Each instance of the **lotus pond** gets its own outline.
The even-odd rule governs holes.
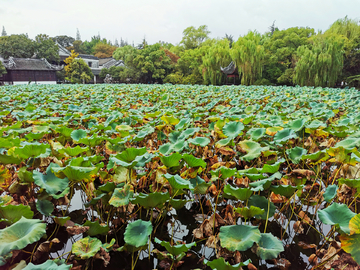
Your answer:
[[[0,267],[10,269],[241,269],[360,269],[360,151],[360,93],[354,89],[339,89],[298,87],[146,85],[57,85],[53,86],[9,86],[0,88]]]

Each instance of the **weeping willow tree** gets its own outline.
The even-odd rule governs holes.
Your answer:
[[[342,36],[334,34],[326,34],[328,35],[319,34],[314,38],[312,46],[300,46],[297,51],[297,55],[298,57],[295,69],[294,82],[295,83],[300,85],[330,87],[334,86],[343,69],[344,55],[344,46],[345,38]]]
[[[264,64],[265,56],[265,52],[264,48],[261,44],[260,46],[261,36],[259,33],[250,31],[247,35],[238,39],[234,44],[230,52],[231,57],[235,62],[238,69],[239,75],[241,78],[241,83],[246,85],[250,85],[254,83],[256,79],[261,77]]]
[[[221,84],[223,76],[224,76],[220,69],[220,65],[223,67],[229,65],[231,61],[229,45],[229,41],[227,39],[223,39],[218,41],[208,49],[207,53],[203,57],[202,72],[204,81],[207,85],[209,83],[213,85],[217,85]]]

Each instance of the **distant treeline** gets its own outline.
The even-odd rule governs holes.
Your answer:
[[[274,22],[269,28],[268,32],[261,34],[256,31],[250,31],[236,40],[230,35],[225,34],[223,38],[213,39],[209,38],[210,32],[205,24],[197,28],[191,26],[184,30],[182,40],[176,45],[164,42],[149,45],[146,40],[137,45],[130,45],[122,39],[113,43],[98,35],[92,37],[90,41],[81,41],[79,30],[75,39],[67,36],[59,36],[52,38],[46,35],[39,35],[32,41],[25,35],[0,36],[0,55],[5,58],[10,56],[19,57],[33,57],[46,58],[51,62],[55,62],[59,59],[56,42],[62,46],[77,53],[94,55],[100,58],[113,57],[124,61],[127,67],[115,67],[102,71],[101,77],[105,77],[108,72],[116,82],[127,82],[125,81],[148,83],[199,84],[221,85],[227,82],[226,75],[221,72],[220,67],[227,67],[233,60],[236,65],[236,74],[235,83],[266,85],[291,85],[333,87],[339,85],[360,86],[360,21],[346,17],[335,21],[325,32],[316,32],[313,28],[295,27],[279,31]]]

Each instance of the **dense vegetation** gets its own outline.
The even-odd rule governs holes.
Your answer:
[[[237,269],[241,266],[248,269],[306,269],[312,265],[317,269],[354,269],[360,261],[359,243],[360,231],[359,197],[360,95],[356,89],[256,86],[116,85],[59,85],[55,86],[8,86],[0,88],[1,128],[0,147],[0,265],[4,267],[17,264],[18,269],[69,269],[71,264],[78,269],[228,269]]]
[[[220,72],[220,68],[229,65],[231,61],[235,62],[239,76],[236,80],[236,84],[255,85],[289,85],[332,87],[339,86],[343,82],[350,86],[360,87],[360,22],[346,17],[336,21],[324,32],[317,32],[313,29],[308,27],[296,27],[280,30],[273,24],[266,33],[261,34],[255,31],[251,31],[235,40],[232,36],[225,34],[224,38],[213,39],[209,37],[210,32],[205,25],[198,27],[189,27],[184,30],[182,40],[176,45],[164,42],[149,45],[146,40],[136,46],[129,44],[122,39],[114,43],[97,35],[93,36],[90,41],[82,41],[78,30],[76,38],[65,36],[59,36],[51,38],[46,35],[37,35],[34,41],[30,39],[25,35],[13,35],[0,37],[0,55],[6,58],[10,56],[19,57],[43,57],[54,63],[59,60],[56,42],[70,50],[83,54],[91,54],[101,58],[112,57],[123,60],[127,68],[104,69],[100,77],[105,78],[106,74],[111,74],[115,82],[156,83],[221,85],[226,83],[226,76]]]

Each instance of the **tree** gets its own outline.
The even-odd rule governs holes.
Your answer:
[[[76,40],[72,37],[64,35],[59,35],[61,36],[57,36],[53,38],[52,39],[60,45],[65,48],[73,45],[71,44]]]
[[[78,28],[77,29],[76,36],[76,40],[81,40],[81,36]]]
[[[75,40],[72,45],[72,46],[67,47],[66,49],[70,51],[74,50],[75,52],[79,54],[83,54],[86,53],[84,47],[84,46],[81,40]]]
[[[230,53],[229,42],[226,38],[219,41],[208,49],[204,57],[202,58],[203,62],[203,74],[204,82],[206,83],[210,82],[213,85],[217,85],[221,84],[224,74],[220,71],[220,66],[224,67],[230,64],[231,60]]]
[[[85,83],[91,81],[93,75],[90,68],[89,67],[84,60],[80,58],[76,59],[73,59],[74,52],[72,51],[70,56],[66,59],[64,60],[67,65],[65,68],[66,72],[66,80],[72,83]]]
[[[82,44],[82,48],[86,54],[89,54],[94,55],[94,49],[97,43],[101,42],[101,37],[98,35],[96,35],[92,37],[90,41],[84,41]]]
[[[3,64],[1,60],[0,63],[0,76],[2,76],[2,75],[7,73],[6,70],[6,69]]]
[[[341,80],[347,81],[353,85],[359,85],[358,80],[353,79],[358,77],[355,77],[360,74],[360,23],[358,20],[350,19],[346,16],[345,18],[335,21],[325,33],[326,35],[331,33],[335,34],[340,35],[346,38],[344,46],[345,55],[343,73],[342,71]]]
[[[114,46],[119,47],[120,46],[118,40],[119,39],[115,39]]]
[[[40,34],[35,37],[35,49],[37,58],[44,58],[48,60],[50,62],[57,62],[60,60],[59,53],[59,49],[58,47],[53,40],[48,35],[42,34]]]
[[[230,54],[232,58],[235,62],[238,69],[239,75],[241,78],[241,83],[246,85],[250,85],[254,83],[257,79],[261,77],[264,64],[265,56],[265,52],[264,48],[260,43],[261,39],[261,35],[256,32],[249,31],[247,35],[238,39],[234,44],[232,49],[230,50]]]
[[[25,35],[21,34],[22,35],[1,36],[0,39],[0,55],[5,58],[9,58],[10,56],[18,58],[30,58],[34,55],[35,51],[35,49],[34,42]]]
[[[342,36],[334,34],[319,34],[314,38],[312,46],[300,46],[297,51],[298,58],[295,69],[294,82],[302,86],[306,85],[310,86],[333,87],[337,81],[338,78],[341,73],[343,67],[344,51],[345,38]]]
[[[2,32],[1,36],[7,36],[7,33],[4,26],[3,25]]]
[[[194,49],[200,46],[208,37],[209,33],[210,35],[210,31],[208,30],[206,25],[201,25],[196,30],[196,28],[192,26],[187,28],[183,31],[183,37],[180,43],[184,46],[185,50],[192,49]]]
[[[112,57],[112,56],[114,52],[117,48],[118,47],[114,46],[100,42],[95,45],[94,50],[95,56],[99,58],[103,58]]]
[[[234,40],[232,35],[225,34],[225,37],[224,38],[228,40],[229,43],[229,47],[232,48],[232,43],[233,45]]]

